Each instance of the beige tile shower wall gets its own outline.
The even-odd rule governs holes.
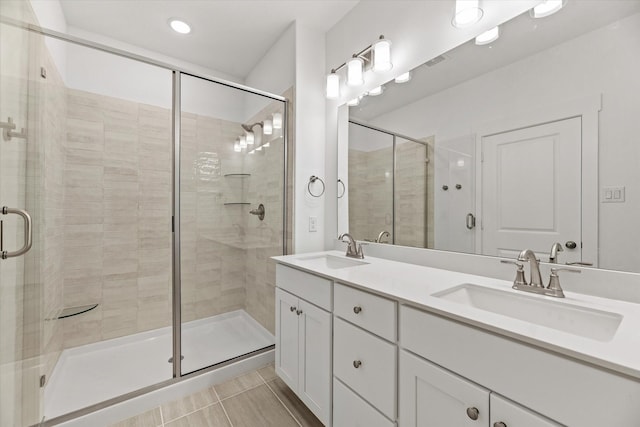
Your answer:
[[[68,90],[65,157],[64,300],[66,307],[98,303],[98,308],[84,314],[64,320],[65,348],[71,347],[169,325],[171,320],[170,299],[171,261],[171,123],[169,110],[75,90]]]

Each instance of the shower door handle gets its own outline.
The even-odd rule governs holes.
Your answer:
[[[476,220],[474,215],[472,213],[468,213],[466,217],[466,228],[470,230],[476,227]]]
[[[32,219],[28,212],[24,210],[4,206],[1,211],[2,215],[15,214],[21,216],[23,219],[25,224],[24,231],[24,244],[22,248],[16,251],[4,251],[3,234],[0,230],[0,258],[5,259],[20,256],[29,251],[32,245]]]

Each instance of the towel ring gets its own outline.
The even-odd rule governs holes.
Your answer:
[[[338,179],[337,182],[342,185],[342,189],[343,189],[342,193],[337,196],[338,198],[342,198],[345,195],[346,191],[346,187],[344,183],[341,179]]]
[[[324,181],[320,178],[314,175],[313,175],[309,178],[309,182],[307,188],[310,195],[317,198],[322,196],[324,194],[325,190],[325,186]],[[319,181],[322,185],[322,191],[318,194],[317,195],[312,192],[311,188],[311,184],[316,183],[314,182]]]

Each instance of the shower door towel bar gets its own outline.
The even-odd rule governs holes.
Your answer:
[[[325,190],[325,186],[324,182],[320,177],[313,175],[309,178],[309,180],[307,188],[310,195],[317,198],[322,196],[324,194]],[[315,183],[316,181],[320,181],[321,185],[322,185],[322,189],[319,194],[314,194],[312,190],[311,189],[311,185]]]
[[[2,215],[16,214],[22,217],[25,223],[24,234],[24,244],[21,249],[12,252],[4,250],[3,235],[3,227],[0,225],[0,259],[6,259],[16,257],[24,254],[29,251],[32,245],[32,219],[28,212],[24,210],[4,206],[1,211]]]

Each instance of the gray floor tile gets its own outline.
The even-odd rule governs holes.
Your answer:
[[[266,385],[262,385],[253,389],[227,399],[222,402],[234,427],[298,427],[298,424]]]
[[[268,382],[278,377],[277,376],[277,375],[274,368],[274,364],[270,364],[266,366],[259,369],[258,368],[258,372],[263,379],[267,382]]]
[[[247,374],[237,377],[215,386],[215,389],[218,395],[221,400],[239,393],[257,386],[263,383],[263,379],[254,371]]]
[[[217,402],[217,398],[213,389],[212,388],[208,388],[193,394],[165,404],[161,406],[163,418],[165,423],[173,420]]]
[[[165,423],[165,427],[230,427],[226,416],[220,404],[219,403],[207,407],[168,423]]]
[[[277,378],[268,383],[269,386],[278,397],[285,405],[303,427],[323,427],[323,425],[311,411],[307,407],[294,393],[280,378]]]
[[[151,410],[112,425],[111,427],[155,427],[162,426],[162,421],[160,413],[160,408],[155,408]]]

